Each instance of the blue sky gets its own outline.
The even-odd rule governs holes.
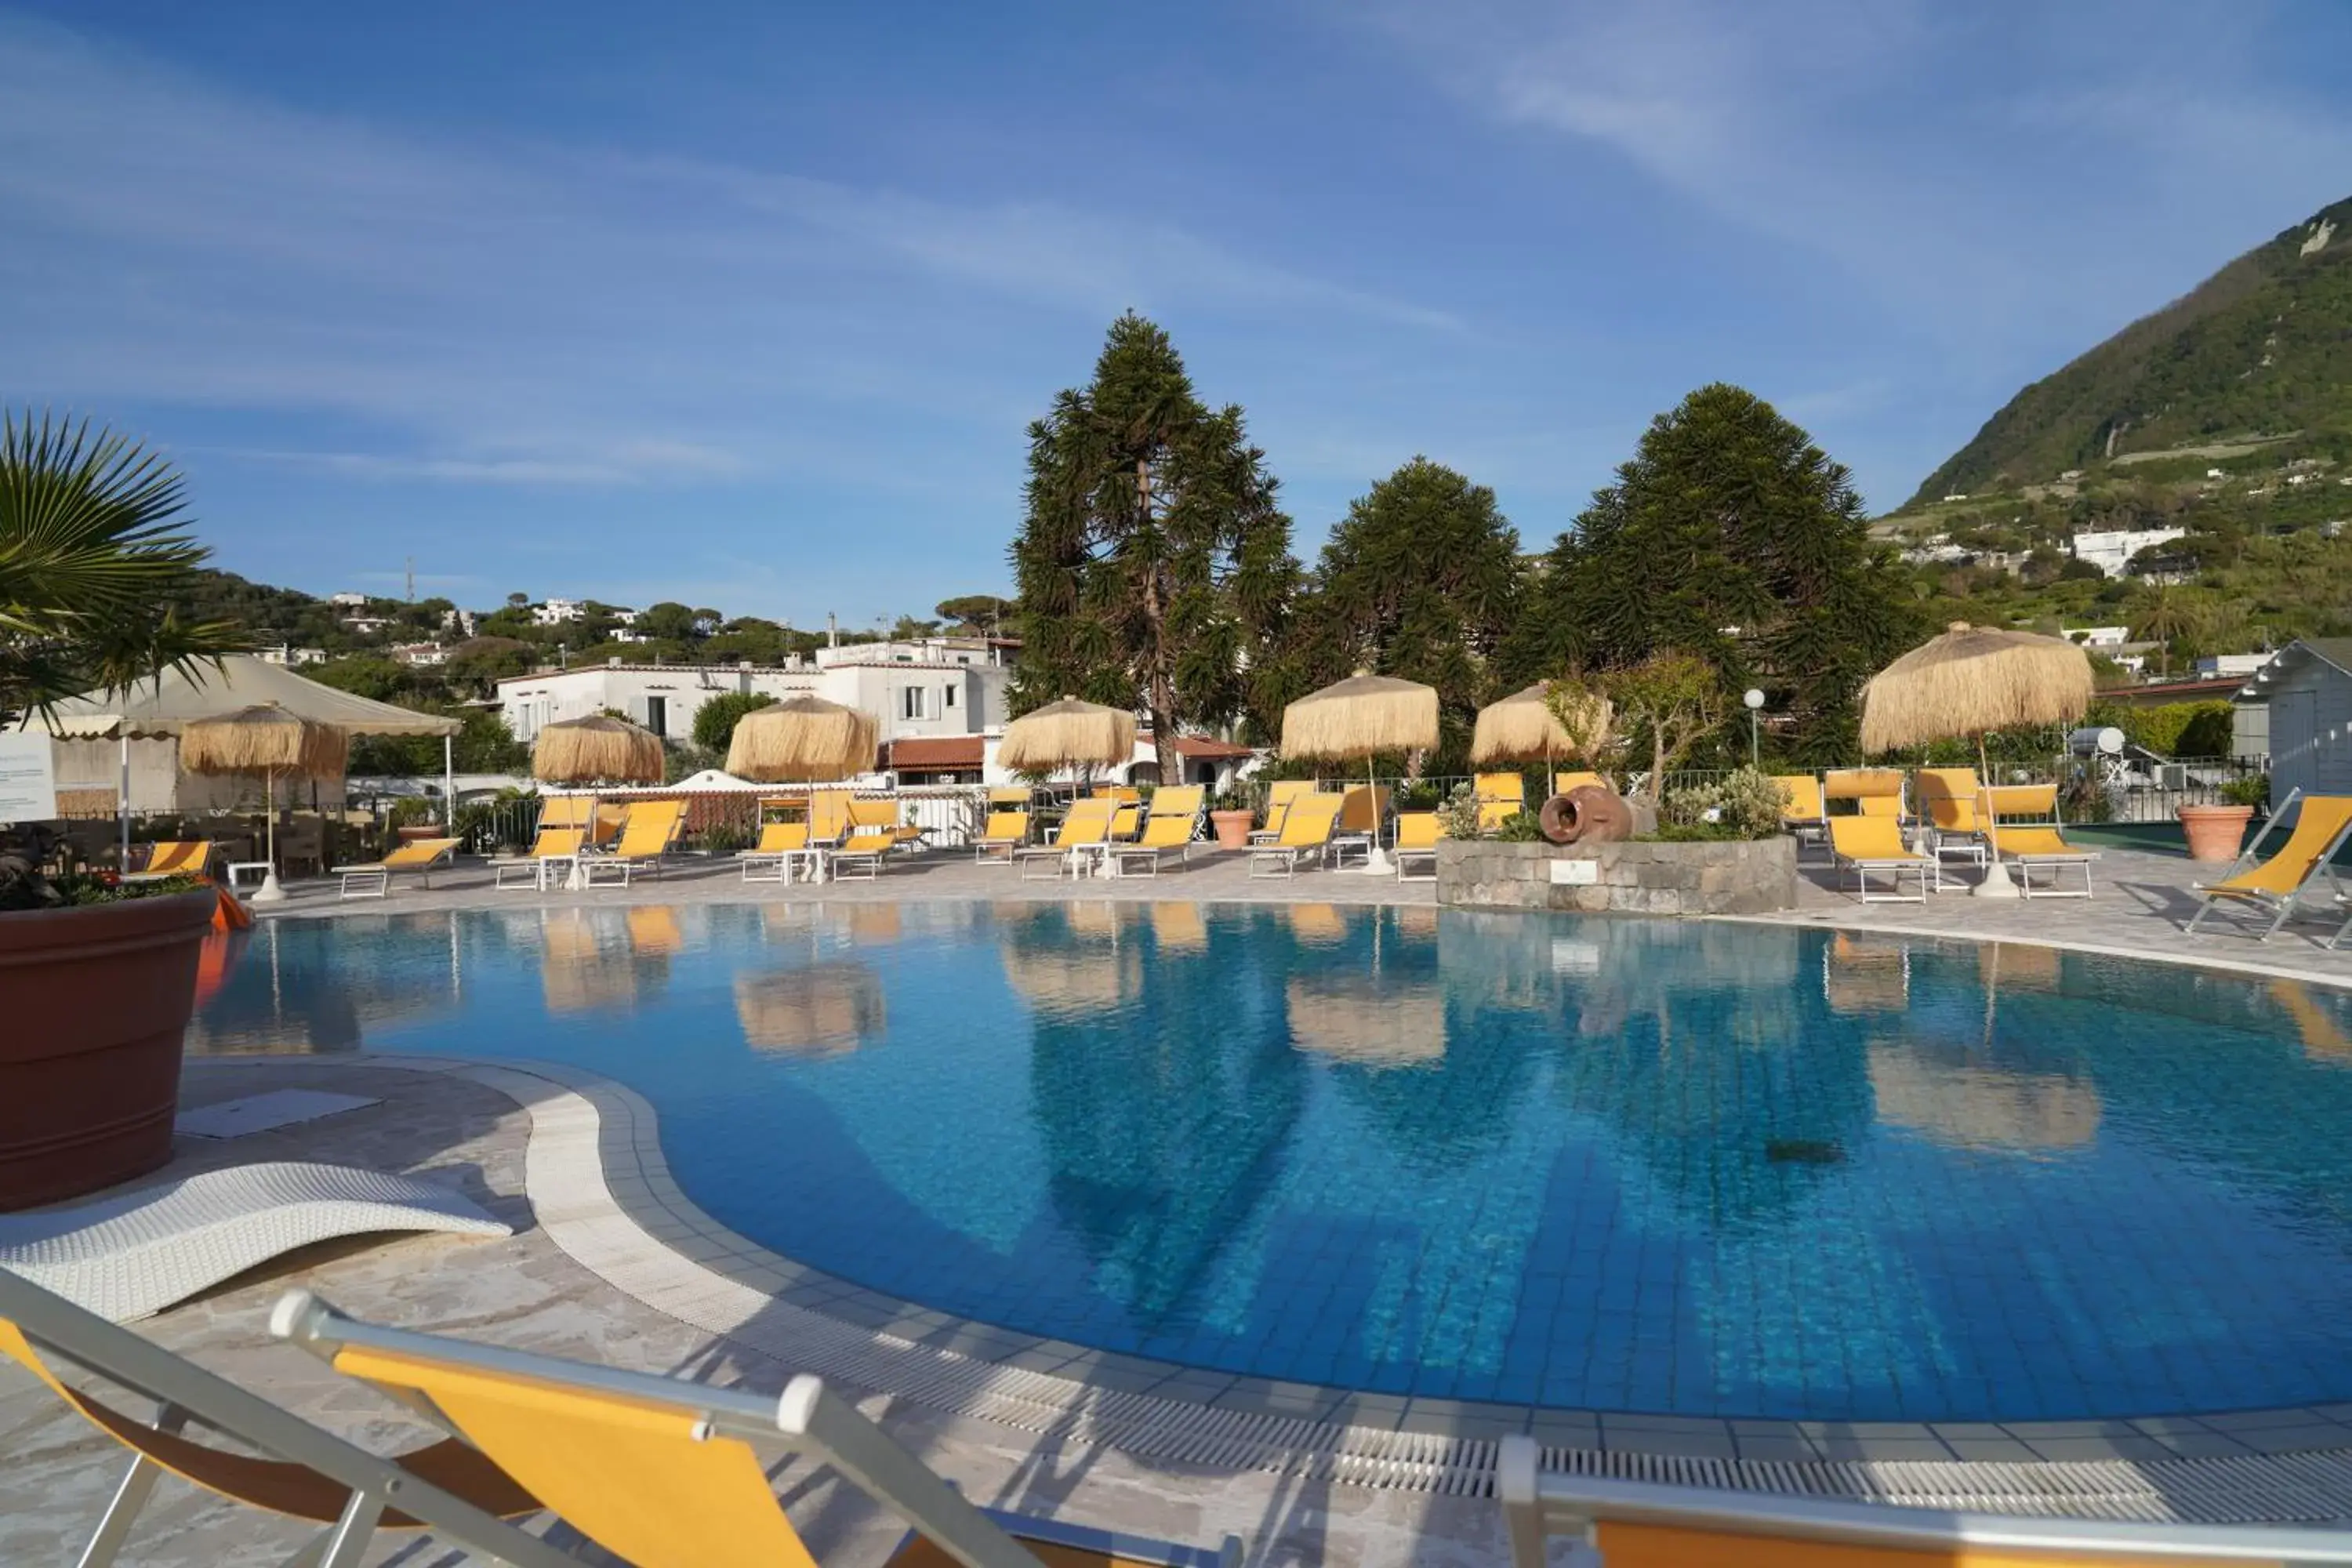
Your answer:
[[[412,554],[421,591],[489,605],[515,589],[864,625],[958,592],[1003,590],[1029,420],[1087,373],[1109,318],[1130,304],[1171,329],[1204,397],[1244,405],[1310,556],[1351,496],[1418,451],[1491,483],[1527,541],[1549,543],[1658,412],[1705,381],[1738,380],[1773,400],[1854,470],[1874,509],[1894,505],[2015,390],[2352,187],[2352,9],[2339,0],[2076,0],[2071,4],[1820,0],[1407,5],[1306,0],[1184,6],[633,5],[0,4],[0,400],[89,414],[168,448],[188,471],[200,529],[227,569],[306,589],[394,592]]]

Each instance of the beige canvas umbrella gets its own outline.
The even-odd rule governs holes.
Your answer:
[[[278,879],[275,853],[275,778],[280,773],[314,778],[338,778],[345,770],[349,740],[341,729],[311,721],[274,704],[258,704],[187,724],[180,732],[180,765],[189,772],[206,774],[260,773],[265,781],[266,858],[269,861],[262,886],[251,896],[254,902],[281,901],[286,896]]]
[[[1439,740],[1439,702],[1436,689],[1419,683],[1362,671],[1294,701],[1284,710],[1280,750],[1285,758],[1340,761],[1365,760],[1369,783],[1372,779],[1372,758],[1382,752],[1408,752],[1433,747]],[[1373,875],[1387,875],[1393,869],[1375,836],[1365,870]]]
[[[871,712],[810,696],[801,696],[749,711],[738,721],[729,749],[725,771],[739,777],[767,783],[805,783],[835,781],[872,767],[878,744],[879,721]]]
[[[1979,779],[1988,789],[1992,785],[1983,738],[1991,731],[2075,722],[2087,711],[2095,685],[2084,649],[2066,639],[2015,630],[1977,627],[1955,621],[1945,633],[1898,658],[1864,685],[1861,738],[1864,750],[1873,754],[1955,736],[1974,738],[1979,752]],[[1981,897],[2015,897],[2017,889],[1999,858],[1996,843],[1986,878],[1974,891]],[[1989,838],[1998,840],[1989,799],[1984,819]]]
[[[662,741],[652,732],[625,720],[604,714],[547,724],[540,731],[532,749],[533,777],[545,784],[661,784],[666,769]]]
[[[1551,710],[1547,699],[1549,682],[1538,682],[1480,709],[1475,718],[1471,753],[1473,764],[1544,763],[1549,766],[1554,758],[1573,750],[1573,742]]]
[[[1008,725],[997,753],[998,764],[1013,772],[1049,774],[1066,767],[1118,766],[1133,758],[1138,724],[1132,712],[1066,697],[1020,717]]]

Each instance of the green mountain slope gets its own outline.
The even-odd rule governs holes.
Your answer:
[[[2234,260],[2186,297],[2139,321],[2017,395],[1921,486],[1911,505],[1953,493],[2039,483],[2104,458],[2299,432],[2352,429],[2352,198],[2334,205]]]

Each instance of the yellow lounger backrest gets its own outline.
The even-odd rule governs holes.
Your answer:
[[[1366,785],[1349,787],[1345,793],[1336,830],[1347,833],[1374,833],[1386,814],[1389,799],[1389,791],[1386,786]]]
[[[1150,803],[1150,816],[1154,817],[1175,816],[1189,818],[1198,815],[1202,806],[1204,791],[1202,785],[1164,787],[1155,792]]]
[[[1821,782],[1814,774],[1774,775],[1773,782],[1780,787],[1784,799],[1783,824],[1819,824],[1825,815],[1824,801]]]
[[[852,800],[848,807],[848,822],[852,828],[894,827],[898,822],[898,808],[896,802],[888,799]]]
[[[1269,785],[1265,827],[1279,832],[1289,805],[1296,800],[1317,792],[1318,786],[1316,780],[1276,780]]]
[[[1194,829],[1194,821],[1191,816],[1154,815],[1147,822],[1139,844],[1141,847],[1157,848],[1178,847],[1190,842]]]
[[[1606,789],[1610,787],[1602,776],[1596,772],[1586,770],[1556,772],[1553,780],[1553,795],[1564,795],[1577,787],[1591,785]]]
[[[1286,815],[1282,832],[1277,844],[1290,847],[1312,847],[1328,842],[1335,826],[1344,797],[1337,793],[1317,793],[1295,798]]]
[[[1067,847],[1103,843],[1108,836],[1116,802],[1105,797],[1092,797],[1072,803],[1053,841],[1057,847]]]
[[[799,820],[762,824],[757,852],[767,854],[777,854],[808,847],[810,843],[810,823],[805,818]]]
[[[993,809],[1024,809],[1029,805],[1033,792],[1025,785],[991,787],[987,790],[987,804]]]
[[[1828,818],[1832,848],[1837,855],[1851,859],[1877,860],[1906,860],[1919,858],[1903,841],[1900,825],[1891,815],[1861,814]]]
[[[842,853],[859,855],[880,853],[893,847],[898,841],[895,834],[886,829],[862,829],[851,834],[840,847]]]
[[[2338,836],[2352,820],[2352,796],[2307,795],[2300,798],[2297,820],[2284,845],[2263,864],[2211,885],[2216,890],[2264,892],[2282,897],[2297,890],[2315,874]]]
[[[382,863],[385,868],[394,870],[417,868],[428,866],[457,848],[459,839],[449,837],[412,841],[399,846],[383,857]]]
[[[1899,795],[1866,795],[1854,798],[1859,815],[1897,821],[1902,815],[1903,800]]]
[[[1129,840],[1133,838],[1142,819],[1142,806],[1136,803],[1119,803],[1112,822],[1109,837],[1121,840]]]
[[[1904,775],[1900,770],[1889,768],[1830,769],[1823,777],[1824,795],[1829,800],[1862,799],[1875,796],[1902,796]]]
[[[813,793],[810,798],[809,817],[811,843],[828,844],[839,839],[847,831],[850,822],[851,793],[845,790],[823,790]]]
[[[1941,832],[1971,833],[1979,830],[1979,811],[1981,786],[1972,768],[1921,768],[1916,774],[1920,805],[1928,820]]]
[[[386,1388],[420,1393],[469,1440],[558,1515],[610,1552],[643,1568],[814,1568],[814,1560],[775,1499],[758,1455],[740,1438],[706,1430],[690,1411],[490,1370],[457,1366],[361,1346],[343,1346],[332,1357],[337,1370]]]
[[[615,852],[624,858],[649,858],[664,853],[678,837],[687,803],[677,800],[636,801],[628,806]]]
[[[587,827],[595,804],[595,797],[589,795],[561,795],[545,798],[538,823],[541,827]]]
[[[2032,818],[2047,821],[2055,817],[2057,804],[2057,785],[2053,784],[2000,785],[1985,792],[1998,818]]]
[[[1514,772],[1498,772],[1475,774],[1474,781],[1474,793],[1480,801],[1506,801],[1517,805],[1525,803],[1525,780],[1520,773]]]
[[[982,837],[984,841],[993,843],[1019,843],[1027,840],[1030,814],[1024,809],[991,811]]]
[[[1402,813],[1397,819],[1395,847],[1399,849],[1423,849],[1434,847],[1441,837],[1439,819],[1434,812]]]
[[[214,848],[213,841],[197,840],[194,841],[160,841],[151,846],[145,870],[152,874],[179,873],[202,873],[209,863]]]

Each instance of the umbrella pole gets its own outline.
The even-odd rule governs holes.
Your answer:
[[[1990,899],[2017,899],[2020,892],[2008,869],[2000,858],[1998,848],[1997,807],[1996,787],[1990,770],[1985,735],[1980,732],[1978,737],[1979,754],[1979,775],[1983,787],[1984,826],[1989,861],[1984,876],[1971,892],[1971,896]]]
[[[1381,838],[1381,821],[1378,807],[1376,777],[1372,754],[1367,753],[1368,800],[1372,807],[1372,819],[1370,829],[1370,844],[1363,872],[1368,875],[1388,875],[1392,873],[1393,867],[1382,846]]]
[[[284,900],[288,897],[278,880],[275,853],[274,768],[265,770],[265,820],[267,868],[262,885],[255,890],[248,901],[255,903],[273,903]]]
[[[445,785],[443,824],[445,834],[454,826],[454,737],[444,735],[444,765]]]
[[[130,868],[131,820],[131,775],[130,736],[126,731],[120,735],[119,820],[119,850],[118,871],[128,872]]]

